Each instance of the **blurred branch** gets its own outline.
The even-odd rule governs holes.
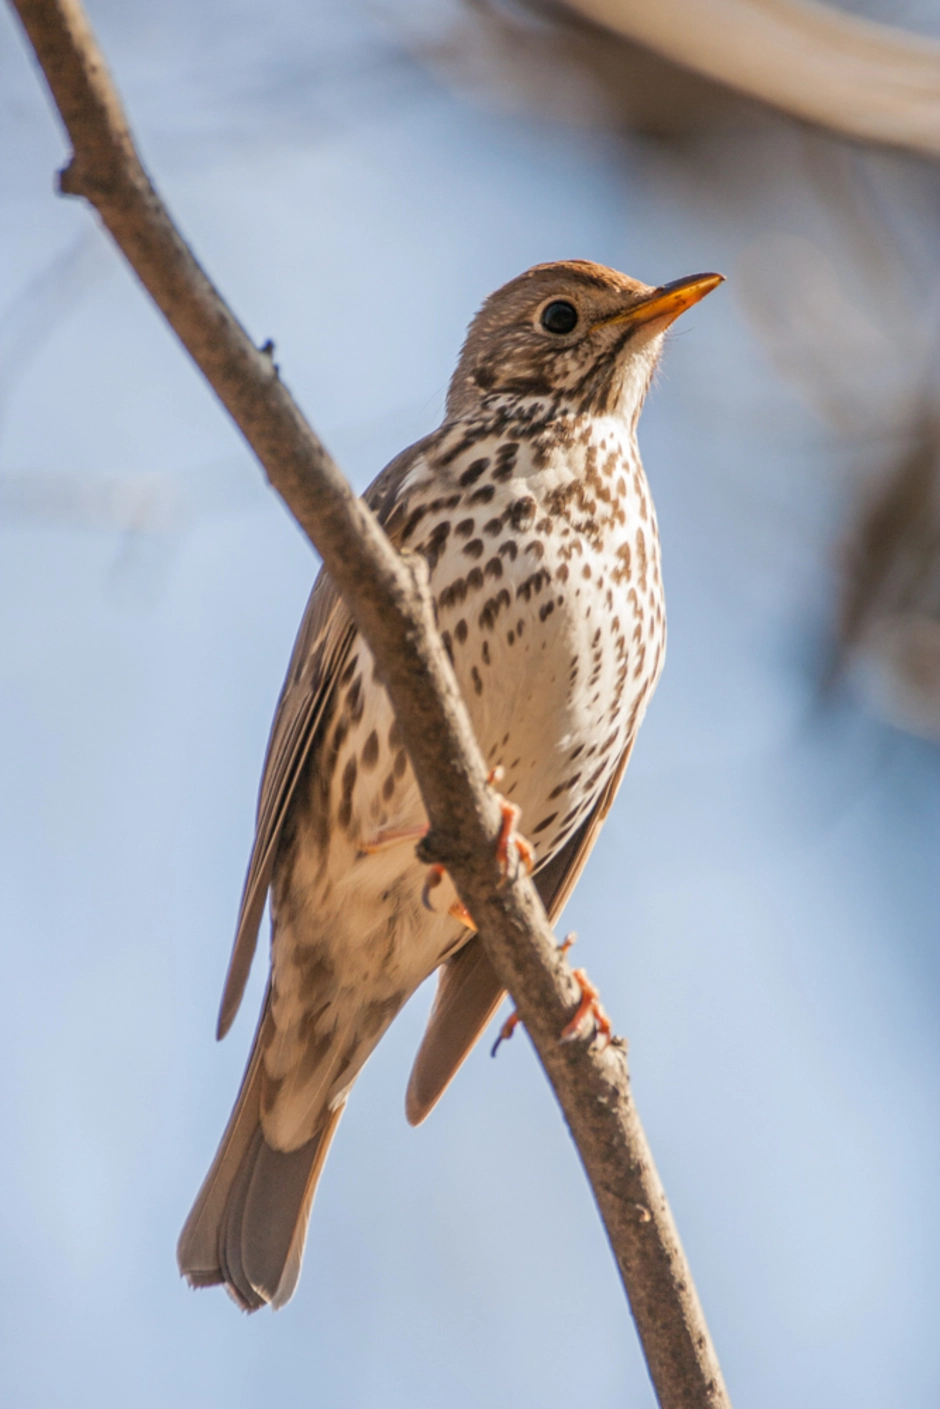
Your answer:
[[[811,0],[655,0],[565,0],[569,7],[595,22],[697,72],[788,113],[858,139],[906,147],[932,154],[940,153],[940,42],[857,17]]]
[[[911,189],[893,182],[880,191],[867,155],[813,142],[808,170],[831,224],[830,254],[813,240],[788,234],[763,235],[744,250],[735,281],[744,307],[778,369],[837,431],[850,459],[855,504],[838,563],[842,580],[833,653],[822,680],[825,688],[848,676],[874,713],[905,731],[940,743],[940,402],[937,390],[937,334],[936,213],[922,223],[928,233],[920,252],[910,240]]]
[[[464,902],[474,916],[497,975],[509,990],[551,1080],[588,1173],[629,1296],[659,1400],[664,1409],[716,1409],[729,1403],[690,1273],[631,1097],[624,1044],[561,1046],[557,1037],[578,1006],[579,990],[552,934],[532,883],[524,875],[504,882],[495,856],[500,815],[459,689],[435,628],[427,585],[417,566],[400,558],[302,417],[269,356],[255,348],[185,245],[141,166],[105,65],[78,0],[14,0],[73,144],[75,154],[61,177],[61,190],[88,198],[254,450],[268,477],[316,548],[341,591],[390,694],[431,823],[430,850],[449,870]]]

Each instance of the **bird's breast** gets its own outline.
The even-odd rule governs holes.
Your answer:
[[[523,809],[522,827],[544,859],[555,852],[591,810],[637,728],[662,665],[666,635],[658,535],[651,499],[633,438],[620,421],[596,420],[556,438],[515,442],[504,437],[468,448],[450,469],[451,496],[442,494],[439,479],[413,546],[427,557],[443,640],[450,654],[488,764],[503,771],[502,791]]]

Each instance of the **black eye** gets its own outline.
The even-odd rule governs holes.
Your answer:
[[[563,300],[555,300],[547,305],[541,315],[541,325],[545,330],[558,335],[564,335],[573,331],[577,324],[579,316],[577,310],[570,302]]]

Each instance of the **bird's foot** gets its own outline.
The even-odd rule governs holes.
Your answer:
[[[535,862],[535,852],[529,842],[515,831],[515,825],[521,813],[520,808],[499,796],[502,823],[497,841],[496,854],[503,877],[509,874],[510,855],[513,847],[528,872],[532,872]],[[446,869],[440,862],[429,867],[422,890],[422,903],[428,910],[435,911],[431,899],[431,892],[440,885],[446,874]],[[477,928],[466,907],[457,898],[448,908],[448,914],[476,933]],[[428,830],[426,826],[421,832],[379,834],[392,837],[385,845],[394,845],[399,840],[423,837]],[[497,767],[490,771],[486,780],[491,786],[503,776],[503,768]],[[362,851],[370,849],[366,846],[361,846]],[[382,849],[378,845],[373,850]]]
[[[498,1035],[491,1049],[490,1055],[495,1058],[499,1047],[502,1042],[511,1038],[520,1020],[517,1010],[513,1010],[501,1027]]]
[[[385,829],[378,832],[371,837],[360,841],[359,846],[360,852],[370,855],[380,853],[403,843],[413,841],[419,841],[425,837],[429,829],[429,824],[425,823],[418,827],[399,829]]]
[[[529,841],[516,831],[516,825],[521,815],[521,809],[500,795],[498,796],[502,820],[500,833],[497,842],[497,859],[504,878],[509,872],[511,848],[515,848],[516,853],[530,875],[533,871],[535,863],[535,850]],[[488,773],[487,782],[491,787],[505,775],[502,766],[497,766]]]
[[[582,1002],[572,1022],[567,1025],[560,1037],[560,1042],[570,1042],[580,1035],[588,1014],[594,1018],[596,1032],[600,1032],[609,1042],[612,1029],[610,1021],[600,1004],[597,992],[587,979],[585,971],[581,969],[573,971],[582,993]],[[514,1010],[503,1024],[491,1049],[491,1057],[495,1057],[502,1042],[511,1038],[520,1020],[518,1011]],[[560,953],[565,956],[577,940],[576,932],[570,932],[559,947]]]
[[[559,1039],[559,1043],[569,1043],[588,1035],[588,1021],[591,1020],[590,1038],[601,1037],[603,1047],[608,1046],[613,1031],[611,1021],[600,1001],[599,992],[589,980],[585,968],[573,969],[573,976],[581,992],[581,1001],[573,1018],[564,1028]],[[576,935],[572,932],[561,946],[562,953],[566,954],[576,940]]]

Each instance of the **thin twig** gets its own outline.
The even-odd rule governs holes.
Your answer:
[[[557,1037],[578,1007],[579,990],[551,932],[535,889],[524,875],[503,884],[495,852],[500,815],[455,677],[434,626],[425,573],[398,556],[302,416],[268,357],[254,346],[184,243],[140,164],[114,88],[78,0],[13,0],[73,144],[74,154],[60,181],[62,191],[87,197],[255,452],[269,479],[322,557],[369,646],[394,707],[432,827],[427,847],[447,868],[478,926],[496,974],[509,990],[555,1090],[591,1183],[630,1301],[662,1409],[716,1409],[730,1404],[690,1274],[631,1096],[624,1045],[559,1044]]]

